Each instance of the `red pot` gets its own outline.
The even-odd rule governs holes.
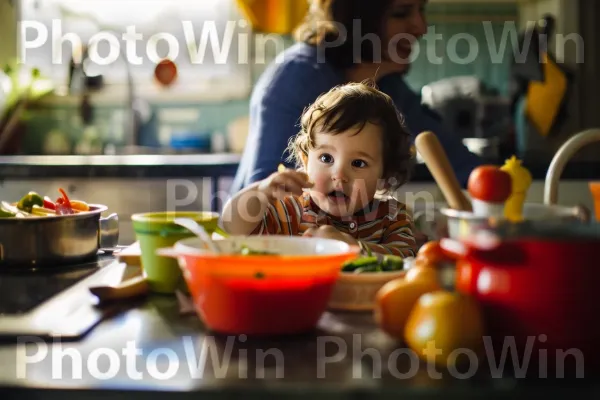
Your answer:
[[[513,339],[522,357],[528,351],[533,351],[533,358],[539,355],[538,349],[546,349],[550,358],[560,351],[576,352],[591,362],[591,358],[600,350],[600,323],[596,321],[598,302],[595,295],[600,293],[600,267],[597,256],[600,251],[600,231],[598,225],[582,225],[576,224],[550,227],[518,230],[505,238],[501,233],[492,241],[484,244],[477,240],[461,243],[448,239],[441,240],[442,249],[456,256],[456,289],[473,296],[479,301],[485,313],[487,331],[493,341],[495,353],[501,353],[503,345],[509,345]]]

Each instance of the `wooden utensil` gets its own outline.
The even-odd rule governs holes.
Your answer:
[[[470,202],[462,191],[459,183],[444,150],[435,134],[429,131],[418,134],[415,140],[415,146],[417,150],[422,157],[436,182],[439,186],[450,208],[463,211],[472,211],[472,207]]]
[[[142,276],[138,276],[127,280],[116,286],[98,286],[90,287],[89,290],[92,294],[96,296],[101,303],[118,300],[133,298],[148,294],[149,288],[146,278]]]

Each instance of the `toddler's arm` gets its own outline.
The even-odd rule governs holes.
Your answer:
[[[221,225],[226,232],[232,235],[248,235],[256,232],[269,208],[272,211],[266,216],[273,219],[276,213],[273,209],[276,199],[282,198],[287,194],[291,193],[296,194],[301,194],[303,189],[312,185],[308,180],[308,176],[304,173],[293,170],[280,171],[273,174],[267,179],[250,185],[236,194],[227,202],[223,208],[221,219]],[[275,225],[275,221],[271,221],[271,225]]]
[[[380,243],[375,243],[364,241],[359,241],[360,248],[365,252],[384,254],[391,254],[406,257],[415,257],[417,248],[416,241],[413,235],[411,219],[408,214],[405,206],[402,206],[395,217],[385,229],[382,239]]]
[[[221,220],[221,224],[226,233],[233,235],[248,235],[256,228],[261,221],[267,209],[268,203],[267,198],[261,195],[259,188],[260,182],[256,182],[243,189],[230,198],[224,206],[222,211]]]

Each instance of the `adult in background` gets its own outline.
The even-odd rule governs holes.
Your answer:
[[[233,194],[250,184],[265,179],[275,171],[290,156],[286,152],[289,140],[298,133],[300,116],[320,95],[341,84],[375,79],[378,88],[391,97],[394,103],[404,116],[406,125],[413,138],[422,131],[433,131],[438,137],[461,184],[465,186],[472,170],[480,163],[480,159],[463,145],[461,139],[446,128],[438,116],[421,103],[420,96],[413,92],[404,80],[410,66],[409,60],[415,42],[428,31],[425,16],[426,0],[314,0],[305,22],[295,32],[296,42],[283,53],[281,60],[272,62],[259,79],[252,93],[250,104],[250,127],[246,146],[232,188]]]

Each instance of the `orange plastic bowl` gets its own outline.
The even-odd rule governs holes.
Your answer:
[[[200,239],[196,238],[181,240],[172,249],[178,260],[198,315],[210,330],[226,334],[273,335],[295,334],[307,332],[315,328],[328,303],[344,262],[357,257],[360,248],[336,240],[313,238],[278,236],[252,236],[248,237],[231,237],[215,241],[222,254],[214,254],[205,249]],[[256,251],[275,253],[268,255],[243,255],[240,250],[245,246]]]

